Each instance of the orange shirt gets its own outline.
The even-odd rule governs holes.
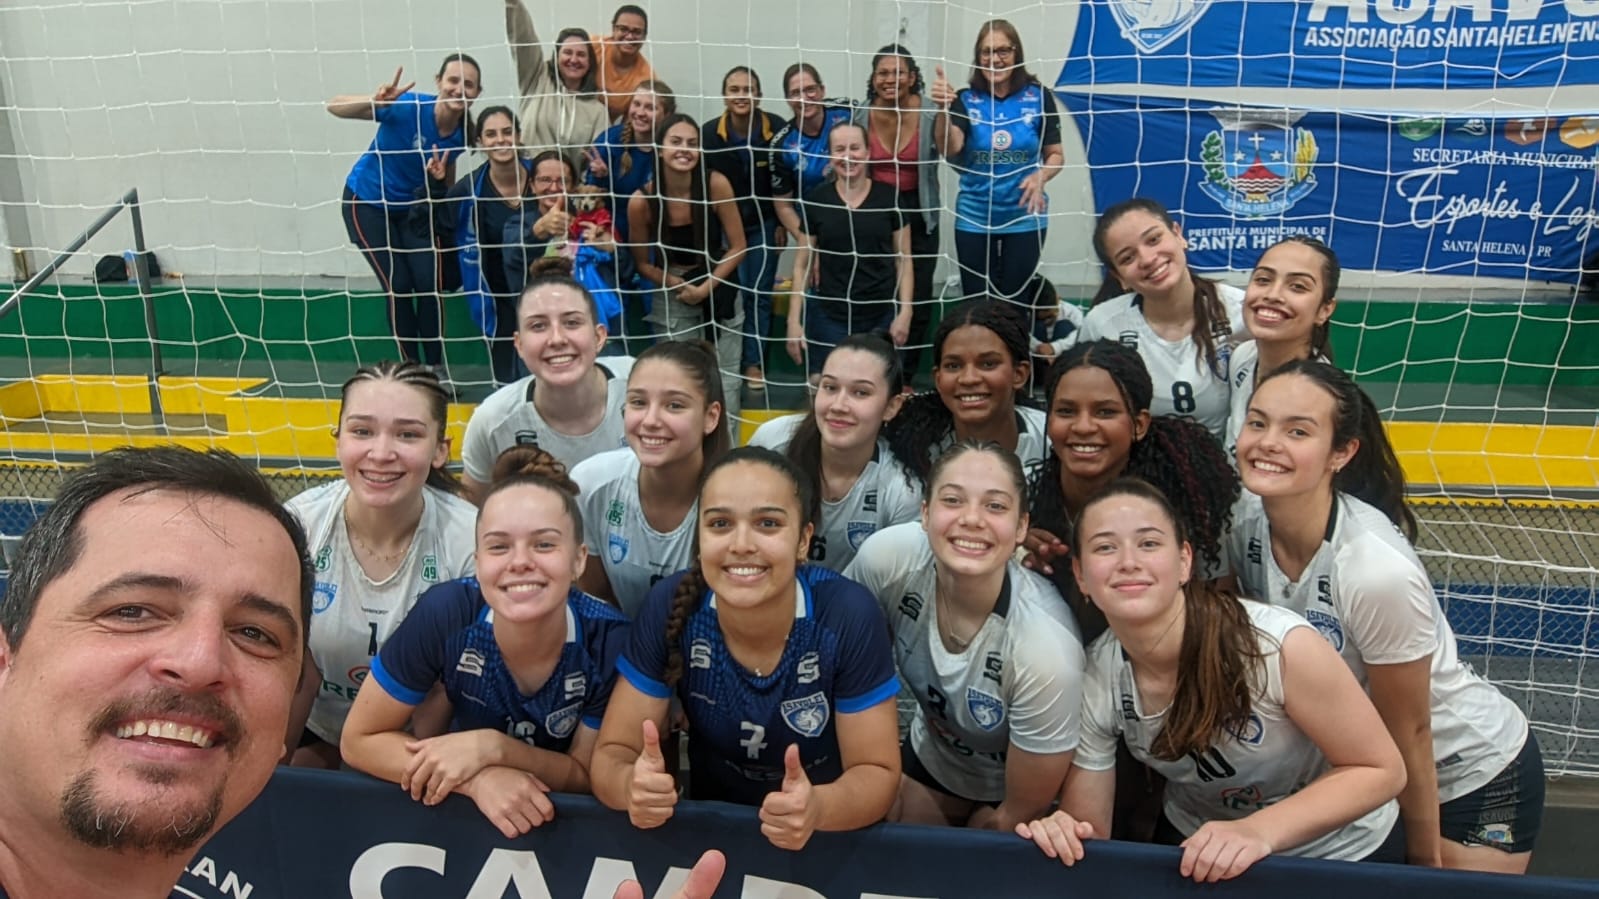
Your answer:
[[[626,112],[632,95],[639,85],[653,77],[653,71],[648,61],[641,52],[632,68],[624,70],[616,68],[611,54],[614,38],[601,38],[595,44],[599,62],[598,85],[603,94],[612,123]]]

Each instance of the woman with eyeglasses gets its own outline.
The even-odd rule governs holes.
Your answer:
[[[1015,27],[1004,19],[993,19],[980,28],[974,48],[975,59],[968,86],[957,91],[939,66],[928,96],[941,111],[934,121],[934,144],[957,171],[959,183],[955,221],[956,250],[964,295],[1018,296],[1037,269],[1047,229],[1045,184],[1063,169],[1064,158],[1054,96],[1026,68],[1021,39]]]

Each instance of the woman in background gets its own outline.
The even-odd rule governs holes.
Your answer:
[[[597,71],[590,34],[580,28],[564,28],[557,34],[553,58],[548,60],[524,0],[505,0],[506,35],[516,67],[521,103],[521,146],[533,154],[555,149],[576,166],[584,152],[609,125],[610,117],[597,83]]]

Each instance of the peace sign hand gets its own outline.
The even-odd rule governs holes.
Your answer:
[[[445,180],[447,173],[447,163],[445,154],[435,143],[432,147],[432,152],[425,164],[426,173],[431,179],[441,181]]]
[[[393,104],[396,99],[413,88],[417,82],[413,80],[403,87],[399,87],[400,78],[402,77],[403,67],[399,67],[396,71],[393,82],[379,86],[373,97],[373,108],[385,108]]]

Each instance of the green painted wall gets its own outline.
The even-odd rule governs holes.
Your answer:
[[[1550,385],[1560,387],[1599,385],[1599,304],[1584,301],[1573,304],[1429,303],[1343,302],[1335,313],[1333,339],[1337,362],[1370,380],[1427,383]],[[347,370],[355,360],[370,361],[395,355],[381,295],[317,288],[246,290],[189,288],[179,283],[161,285],[155,292],[158,327],[169,368],[210,368],[217,363],[324,363],[337,372]],[[0,359],[96,361],[120,371],[139,371],[148,354],[141,303],[134,287],[123,285],[76,285],[45,289],[24,299],[17,312],[0,321]],[[462,302],[444,300],[450,365],[487,366],[486,352]],[[777,352],[779,369],[789,368],[785,353]]]

